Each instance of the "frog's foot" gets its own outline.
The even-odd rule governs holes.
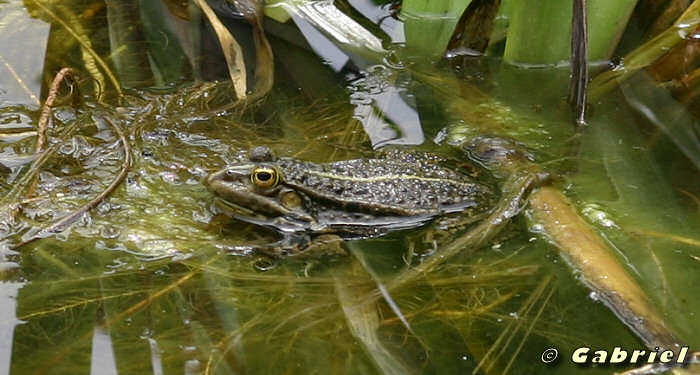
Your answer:
[[[268,270],[275,267],[281,262],[287,259],[301,260],[305,263],[304,274],[308,277],[311,271],[321,262],[322,258],[344,256],[348,253],[342,238],[336,235],[325,235],[316,236],[313,240],[295,245],[294,248],[286,247],[288,248],[276,249],[283,252],[283,257],[272,258],[268,256],[262,257],[256,262],[255,266],[260,270]]]
[[[302,259],[305,263],[304,275],[308,278],[312,270],[313,270],[322,263],[322,259],[332,257],[345,256],[348,254],[348,250],[345,245],[345,241],[340,237],[336,235],[325,234],[317,237],[312,241],[308,243],[305,249],[300,253],[295,256],[295,258]]]
[[[281,241],[275,243],[263,245],[237,245],[226,248],[227,254],[238,256],[262,256],[275,259],[278,259],[293,255],[299,252],[297,244],[282,244]]]
[[[318,258],[329,255],[344,255],[348,253],[343,247],[343,241],[341,237],[331,234],[325,234],[313,237],[305,236],[287,236],[275,243],[262,246],[255,246],[253,251],[255,254],[278,259],[292,256],[298,258]]]

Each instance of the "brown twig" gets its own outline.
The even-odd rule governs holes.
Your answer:
[[[23,197],[17,201],[7,205],[9,214],[8,215],[9,221],[14,221],[24,202],[32,199],[38,183],[38,175],[41,167],[46,160],[48,155],[46,151],[47,135],[47,131],[51,117],[51,113],[57,97],[61,84],[66,80],[71,78],[75,75],[73,70],[69,68],[63,68],[55,76],[50,87],[48,95],[42,108],[40,117],[37,126],[37,139],[35,147],[36,158],[28,170],[28,177],[25,178],[26,184],[16,185],[7,196],[14,197],[19,197],[21,194],[22,185],[26,187]]]
[[[121,169],[113,181],[104,191],[77,210],[53,223],[47,227],[42,229],[31,237],[14,246],[13,249],[16,249],[22,246],[40,239],[51,236],[62,231],[68,226],[77,220],[81,216],[95,207],[110,195],[121,183],[126,177],[129,168],[131,164],[131,148],[122,129],[116,124],[107,119],[104,120],[113,128],[123,146],[124,154],[124,158]]]
[[[38,156],[46,150],[47,136],[47,132],[53,108],[62,83],[66,80],[74,77],[74,71],[70,68],[64,67],[55,76],[50,87],[48,95],[44,103],[37,126],[37,138],[35,148],[35,152]],[[39,164],[43,162],[42,158],[37,158],[30,169],[35,171],[29,183],[26,191],[24,195],[24,200],[32,198],[38,182]]]
[[[36,153],[44,152],[47,138],[46,134],[51,116],[51,112],[56,100],[61,84],[66,80],[74,78],[74,71],[70,68],[64,67],[55,76],[50,87],[48,95],[43,106],[38,124],[38,132],[35,150]]]

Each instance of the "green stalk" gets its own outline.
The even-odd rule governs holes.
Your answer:
[[[418,57],[432,59],[442,57],[457,22],[471,0],[403,0],[400,17],[404,20],[404,26],[406,41],[406,47],[405,51],[409,57]]]
[[[516,65],[550,65],[570,60],[572,5],[571,0],[551,0],[534,2],[529,0],[512,0],[509,27],[503,61]],[[586,3],[589,35],[589,61],[607,59],[614,49],[636,4],[636,0],[590,0]]]
[[[589,24],[588,31],[589,41],[588,52],[589,60],[592,61],[608,59],[614,51],[626,27],[630,17],[636,5],[637,0],[618,0],[614,1],[606,0],[589,0],[587,7]]]

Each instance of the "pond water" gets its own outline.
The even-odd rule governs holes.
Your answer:
[[[345,255],[284,259],[267,271],[259,271],[260,258],[235,251],[242,245],[269,244],[279,239],[278,233],[223,215],[202,182],[209,173],[246,157],[251,146],[266,144],[278,155],[323,162],[370,156],[384,145],[435,152],[469,164],[497,191],[504,175],[489,170],[448,143],[477,133],[518,139],[537,166],[555,176],[550,183],[565,194],[576,211],[638,283],[680,343],[700,348],[700,299],[699,172],[674,143],[652,126],[650,119],[696,122],[684,108],[643,77],[593,102],[587,131],[576,136],[564,105],[569,71],[562,69],[513,69],[494,57],[480,60],[478,71],[457,75],[445,65],[407,68],[395,50],[375,61],[376,51],[343,50],[318,31],[312,20],[295,17],[298,26],[270,21],[265,26],[274,55],[275,86],[262,102],[231,107],[236,98],[215,35],[208,26],[184,28],[195,13],[175,2],[72,2],[14,1],[0,2],[0,190],[2,210],[0,257],[0,374],[273,374],[286,373],[411,374],[611,374],[631,366],[582,366],[570,362],[571,353],[578,347],[644,349],[645,344],[552,245],[527,206],[483,246],[468,248],[403,283],[393,282],[470,231],[466,228],[433,238],[434,225],[344,244]],[[54,109],[47,150],[39,157],[35,152],[35,132],[53,74],[65,66],[76,69],[82,102],[72,106],[65,86]],[[360,1],[339,3],[349,18],[368,18],[366,27],[387,41],[402,42],[402,25],[388,5]],[[115,124],[125,132],[132,160],[126,179],[103,201],[62,232],[16,246],[103,192],[115,179],[126,158]],[[255,39],[245,27],[239,39],[248,61],[254,61]],[[551,347],[561,356],[553,363],[543,363],[542,356]],[[231,28],[241,27],[241,17],[221,18]]]

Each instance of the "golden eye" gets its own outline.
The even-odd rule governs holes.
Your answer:
[[[279,175],[275,169],[271,167],[267,166],[257,166],[251,174],[251,180],[253,184],[257,187],[261,189],[269,189],[275,187],[279,182]]]

